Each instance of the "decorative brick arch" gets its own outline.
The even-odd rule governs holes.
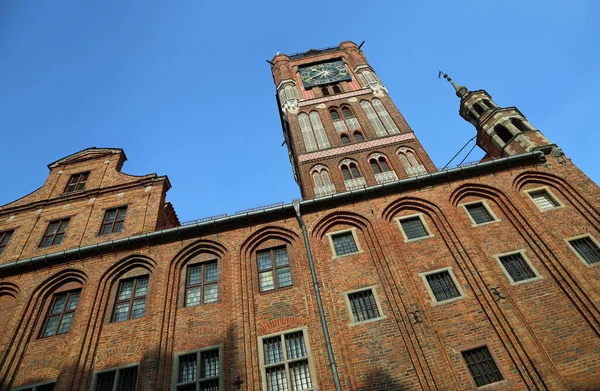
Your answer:
[[[242,258],[246,258],[262,243],[267,240],[272,239],[280,240],[294,246],[300,237],[297,233],[286,228],[275,226],[266,226],[248,236],[242,243],[239,250]]]
[[[142,348],[133,344],[120,344],[105,349],[97,353],[94,362],[94,369],[97,370],[106,367],[112,367],[124,364],[141,361],[144,351]]]
[[[261,335],[266,335],[271,334],[282,331],[299,327],[307,325],[305,319],[300,317],[284,317],[276,319],[269,321],[260,323],[257,328],[258,334]]]

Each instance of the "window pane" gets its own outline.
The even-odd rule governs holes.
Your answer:
[[[146,296],[148,287],[148,278],[142,278],[137,280],[135,295],[137,297],[139,297]]]
[[[600,249],[592,239],[588,237],[583,238],[570,241],[570,244],[574,247],[577,252],[588,264],[592,264],[600,262]]]
[[[110,223],[114,222],[116,215],[116,210],[110,210],[106,212],[105,216],[104,223]]]
[[[112,391],[114,382],[116,375],[116,371],[111,371],[97,374],[96,380],[96,384],[94,390],[95,391]]]
[[[374,296],[372,290],[368,290],[354,293],[348,295],[354,320],[356,322],[377,318],[380,316]]]
[[[489,351],[487,347],[483,347],[463,352],[462,353],[463,357],[472,376],[475,382],[478,387],[500,381],[504,379]]]
[[[201,283],[202,279],[202,266],[194,266],[188,268],[188,285],[196,285]]]
[[[291,360],[300,358],[308,356],[307,354],[304,342],[303,334],[301,331],[290,334],[287,334],[285,337],[286,344],[287,360]]]
[[[277,269],[277,274],[278,286],[281,287],[291,286],[292,285],[292,281],[290,269],[289,267],[284,267],[286,268]]]
[[[277,337],[266,339],[263,342],[265,357],[265,362],[268,366],[268,364],[273,364],[284,361],[283,355],[283,351],[281,339],[278,335]]]
[[[48,235],[54,235],[57,231],[59,227],[60,222],[54,222],[49,225],[49,226],[46,233]]]
[[[309,366],[307,361],[298,361],[290,364],[290,368],[292,385],[293,390],[303,390],[311,388],[312,384],[310,374]]]
[[[61,334],[69,332],[71,326],[74,313],[70,312],[63,315],[60,325],[58,329],[57,334]]]
[[[133,306],[131,315],[131,319],[136,319],[142,317],[144,313],[145,309],[145,299],[138,299],[133,301]]]
[[[204,303],[208,303],[217,302],[218,298],[218,293],[217,284],[210,284],[204,286]]]
[[[53,243],[51,244],[60,244],[62,241],[64,234],[57,234],[54,239]]]
[[[51,336],[55,335],[60,318],[60,316],[55,316],[48,318],[48,320],[46,326],[42,335],[44,337]]]
[[[219,380],[209,380],[211,381],[207,381],[201,382],[200,387],[200,391],[219,391]]]
[[[128,299],[131,298],[132,293],[133,289],[134,281],[130,280],[131,281],[126,281],[121,284],[121,289],[118,298],[120,300]]]
[[[560,205],[552,198],[550,196],[545,190],[529,193],[537,207],[541,210],[545,210],[554,208]]]
[[[288,391],[287,382],[285,374],[285,368],[282,366],[278,367],[266,368],[267,386],[268,391]]]
[[[124,302],[126,303],[121,303],[117,304],[117,307],[115,311],[115,322],[116,322],[129,319],[128,318],[129,308],[129,302]]]
[[[60,226],[57,232],[60,233],[64,233],[66,230],[68,226],[69,221],[68,220],[64,220],[60,222],[59,223]]]
[[[196,391],[196,385],[194,384],[191,384],[187,385],[177,386],[177,391]]]
[[[263,272],[259,274],[259,278],[260,288],[261,291],[271,290],[274,289],[274,286],[273,271],[269,271],[267,272]]]
[[[467,205],[466,207],[469,213],[476,224],[480,224],[488,222],[494,221],[494,219],[488,211],[486,207],[481,203],[477,204]]]
[[[218,277],[218,270],[217,263],[215,262],[210,262],[212,263],[205,264],[205,281],[208,282],[216,281]]]
[[[200,287],[192,287],[194,288],[189,288],[187,289],[186,302],[186,307],[193,306],[201,304],[200,303],[201,292]]]
[[[179,382],[188,382],[195,381],[197,377],[198,370],[197,369],[197,354],[193,353],[185,356],[180,356],[179,361]]]
[[[450,299],[456,297],[460,296],[459,292],[454,283],[448,271],[444,271],[438,273],[427,275],[426,278],[435,297],[438,302]]]
[[[78,291],[76,292],[72,292],[69,297],[68,304],[67,302],[66,310],[69,311],[75,310],[76,307],[78,303],[80,295],[80,292]]]
[[[424,226],[420,218],[418,217],[412,217],[414,218],[405,219],[401,220],[401,225],[404,232],[408,240],[413,239],[429,236],[429,235]]]
[[[120,375],[118,384],[117,391],[135,391],[136,387],[138,367],[132,367],[120,370]]]
[[[55,386],[55,383],[50,383],[52,384],[46,384],[38,386],[34,389],[37,391],[53,391]],[[25,391],[27,390],[23,390],[21,391]]]
[[[522,281],[536,277],[535,273],[531,269],[521,254],[513,254],[499,258],[507,272],[510,276],[514,282]]]
[[[284,266],[288,264],[288,258],[287,249],[285,248],[274,249],[275,262],[276,266]]]
[[[272,268],[271,256],[270,251],[261,252],[257,254],[258,260],[258,266],[259,270],[264,270]]]
[[[112,232],[120,232],[122,231],[123,223],[121,220],[120,222],[116,222],[113,227]]]
[[[67,298],[67,294],[66,293],[55,296],[55,300],[51,313],[53,314],[60,313],[63,311]]]
[[[218,350],[213,350],[209,351],[201,352],[201,361],[202,365],[200,378],[203,379],[208,378],[215,377],[219,376],[219,359]]]
[[[126,215],[127,208],[120,208],[119,210],[118,208],[117,219],[117,220],[121,220],[120,221],[125,219]]]
[[[110,223],[102,226],[101,230],[101,234],[107,234],[112,232],[112,226]]]
[[[332,239],[336,255],[343,255],[353,253],[358,251],[353,236],[351,232],[347,232],[345,233],[339,234],[332,236]]]

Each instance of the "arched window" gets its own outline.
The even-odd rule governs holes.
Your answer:
[[[518,130],[522,132],[527,132],[531,130],[518,118],[511,118],[511,122]]]
[[[371,158],[370,161],[371,166],[375,174],[377,174],[390,171],[390,168],[386,161],[385,157],[381,156],[378,158]]]
[[[358,132],[354,132],[354,135],[353,133],[356,142],[360,142],[365,140],[364,139],[361,133],[357,131]]]
[[[343,92],[342,91],[339,85],[336,84],[332,86],[334,94],[338,94]]]
[[[315,110],[308,115],[302,112],[298,117],[299,122],[305,145],[307,152],[330,147],[329,142],[318,113]]]
[[[345,119],[354,118],[354,116],[348,107],[343,107],[342,110],[343,115]]]
[[[491,109],[495,107],[488,99],[484,99],[483,102],[489,109]]]
[[[509,130],[504,126],[502,125],[497,125],[493,128],[498,136],[505,144],[509,142],[512,138],[513,137]]]
[[[473,103],[473,109],[478,113],[476,114],[482,115],[485,111],[479,103],[475,103],[474,105]]]
[[[333,121],[339,121],[340,119],[339,113],[335,110],[331,110],[330,113]]]
[[[315,196],[318,197],[335,193],[335,186],[331,183],[329,175],[328,170],[325,166],[321,165],[317,165],[311,169],[312,179],[313,177]]]
[[[397,176],[393,169],[391,169],[386,156],[381,153],[374,153],[368,156],[369,163],[372,169],[376,180],[379,184],[398,180]]]
[[[321,87],[321,91],[324,97],[325,96],[329,96],[330,94],[330,93],[327,87]]]
[[[336,131],[343,132],[350,130],[356,130],[360,128],[358,121],[354,116],[351,111],[348,107],[342,107],[341,110],[343,118],[342,116],[341,118],[339,109],[331,109],[330,112]]]
[[[373,99],[372,103],[365,100],[361,101],[361,106],[367,117],[377,136],[384,136],[391,134],[399,133],[398,129],[382,102],[378,99]]]
[[[411,149],[404,147],[400,147],[397,152],[399,158],[403,166],[409,177],[426,174],[427,172],[424,166],[419,162],[414,153]]]
[[[341,168],[344,179],[344,180],[348,180],[360,178],[361,176],[359,171],[355,162],[350,161],[345,163],[344,163],[339,167]]]
[[[351,141],[347,134],[342,134],[340,137],[343,144],[349,144]]]

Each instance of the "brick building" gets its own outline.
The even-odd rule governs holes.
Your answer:
[[[274,57],[271,62],[283,130],[302,201],[182,224],[165,196],[170,187],[167,176],[133,176],[120,172],[126,157],[121,149],[88,148],[50,164],[48,179],[38,190],[0,208],[0,390],[472,390],[600,390],[600,231],[600,189],[514,107],[499,107],[485,90],[471,91],[452,82],[460,101],[460,115],[477,128],[477,144],[488,153],[480,163],[438,172],[358,46],[345,41],[337,47]]]

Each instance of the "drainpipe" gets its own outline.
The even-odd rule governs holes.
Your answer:
[[[310,269],[311,273],[312,281],[318,307],[320,319],[324,336],[332,374],[336,391],[342,391],[338,372],[327,324],[318,282],[316,272],[309,241],[308,233],[300,212],[300,204],[298,200],[293,201],[293,205],[299,225],[302,231]]]

